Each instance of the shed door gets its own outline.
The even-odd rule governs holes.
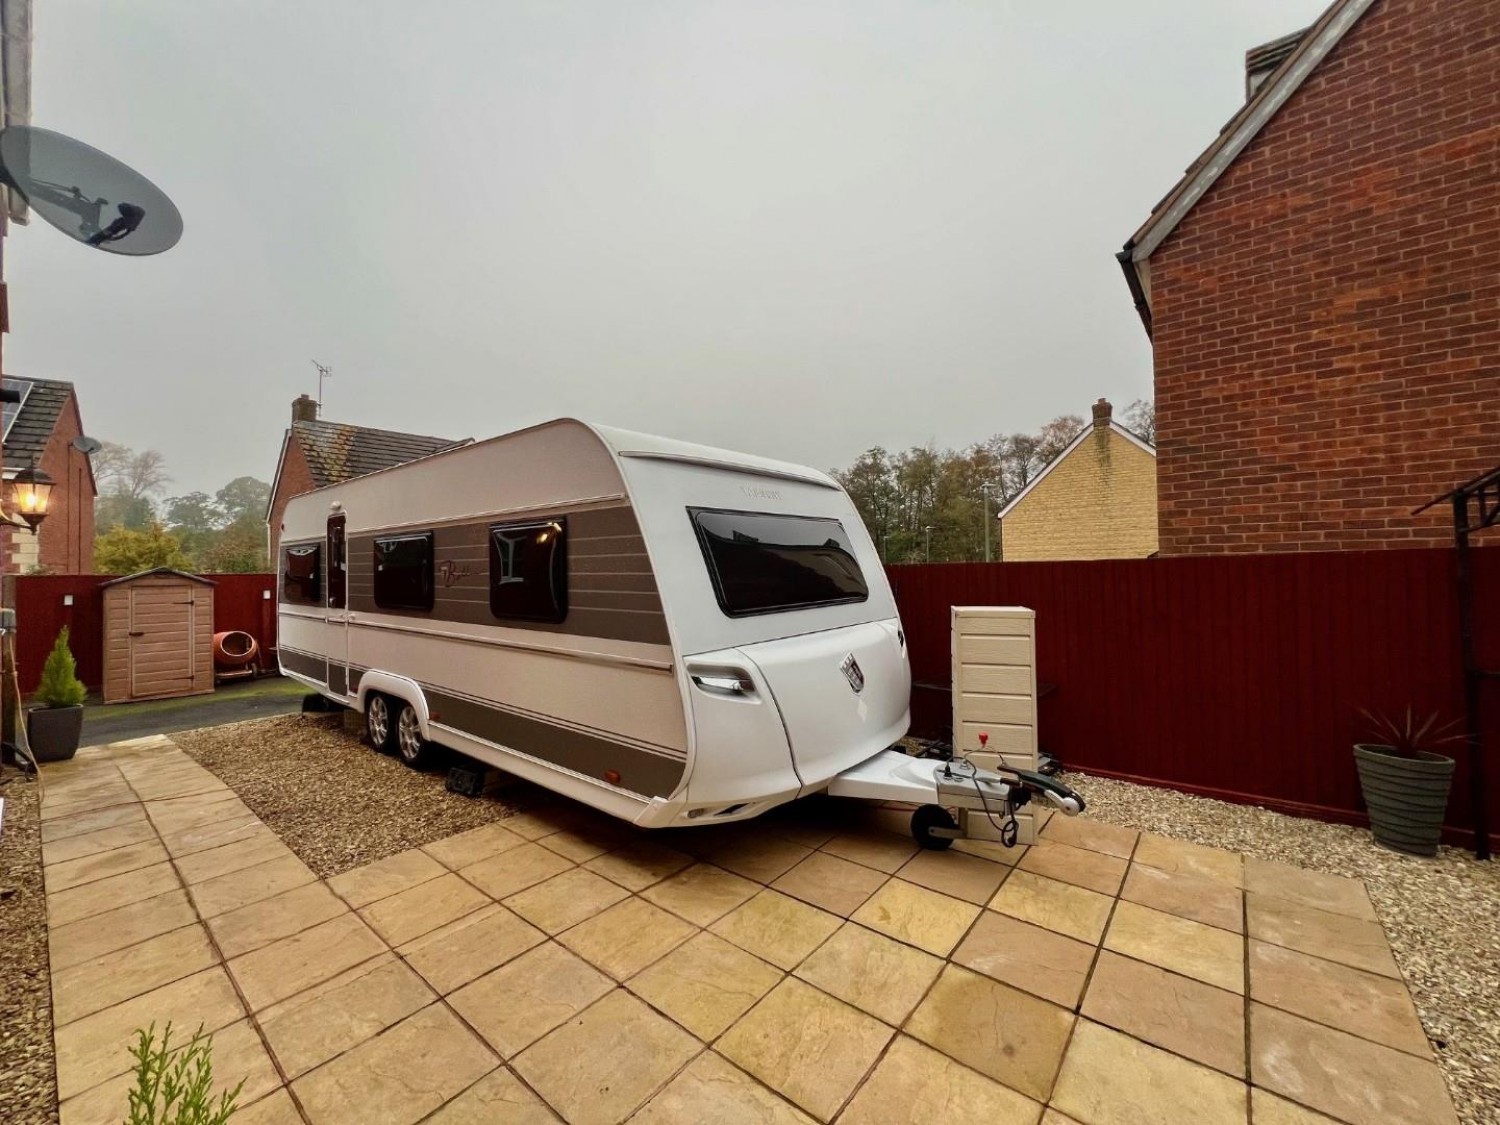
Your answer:
[[[195,589],[182,585],[142,585],[129,588],[129,650],[130,694],[132,698],[186,694],[196,690],[194,654],[196,643],[194,616]]]

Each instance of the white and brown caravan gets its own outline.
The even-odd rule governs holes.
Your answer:
[[[438,743],[648,828],[738,820],[822,789],[857,766],[868,790],[872,762],[907,732],[910,676],[901,623],[879,557],[849,498],[832,478],[812,468],[560,419],[313,491],[289,501],[281,531],[280,663],[283,671],[340,704],[363,711],[371,741],[417,767]],[[894,775],[880,795],[911,797]],[[929,763],[924,792],[936,797]]]

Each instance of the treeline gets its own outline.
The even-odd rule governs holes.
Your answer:
[[[250,476],[237,477],[212,495],[202,492],[163,498],[170,481],[162,455],[156,450],[137,451],[107,442],[92,460],[99,492],[95,508],[94,570],[99,573],[124,574],[160,566],[209,573],[249,573],[267,570],[265,515],[271,486]]]
[[[928,444],[894,454],[878,446],[866,451],[849,468],[832,473],[847,489],[883,559],[888,562],[979,561],[984,558],[985,512],[988,507],[993,558],[1000,557],[994,515],[1022,490],[1086,425],[1082,417],[1064,414],[1047,423],[1036,433],[997,434],[964,450],[939,450]],[[1154,404],[1139,399],[1124,412],[1121,423],[1148,441],[1154,441]]]

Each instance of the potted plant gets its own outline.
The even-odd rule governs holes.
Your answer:
[[[66,760],[72,758],[79,744],[83,719],[83,703],[87,693],[86,686],[76,677],[76,663],[68,645],[69,631],[65,625],[59,633],[44,665],[40,684],[34,696],[36,705],[27,712],[27,735],[33,755],[38,762]]]
[[[1455,766],[1454,759],[1435,752],[1435,747],[1462,740],[1463,734],[1453,733],[1457,720],[1439,726],[1436,712],[1420,720],[1409,706],[1403,718],[1397,720],[1360,711],[1371,724],[1373,742],[1355,744],[1354,753],[1362,791],[1376,842],[1394,850],[1424,856],[1436,855]]]

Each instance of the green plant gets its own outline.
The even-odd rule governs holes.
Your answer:
[[[1402,757],[1415,758],[1440,746],[1463,741],[1466,736],[1461,730],[1453,733],[1461,724],[1457,719],[1438,725],[1439,715],[1436,711],[1420,719],[1410,705],[1403,716],[1395,719],[1360,708],[1360,713],[1370,724],[1371,737],[1378,740],[1378,744],[1392,746]]]
[[[236,1102],[244,1084],[244,1079],[230,1091],[221,1091],[216,1100],[213,1096],[212,1035],[204,1036],[201,1024],[188,1043],[175,1049],[171,1045],[172,1026],[169,1021],[157,1043],[154,1023],[147,1029],[138,1029],[136,1045],[129,1052],[135,1060],[134,1073],[135,1084],[128,1094],[129,1115],[125,1125],[223,1125],[237,1109]]]
[[[43,707],[51,708],[72,707],[81,705],[86,698],[87,688],[76,676],[76,661],[69,647],[69,629],[65,625],[59,633],[53,647],[44,664],[40,684],[34,696]]]

